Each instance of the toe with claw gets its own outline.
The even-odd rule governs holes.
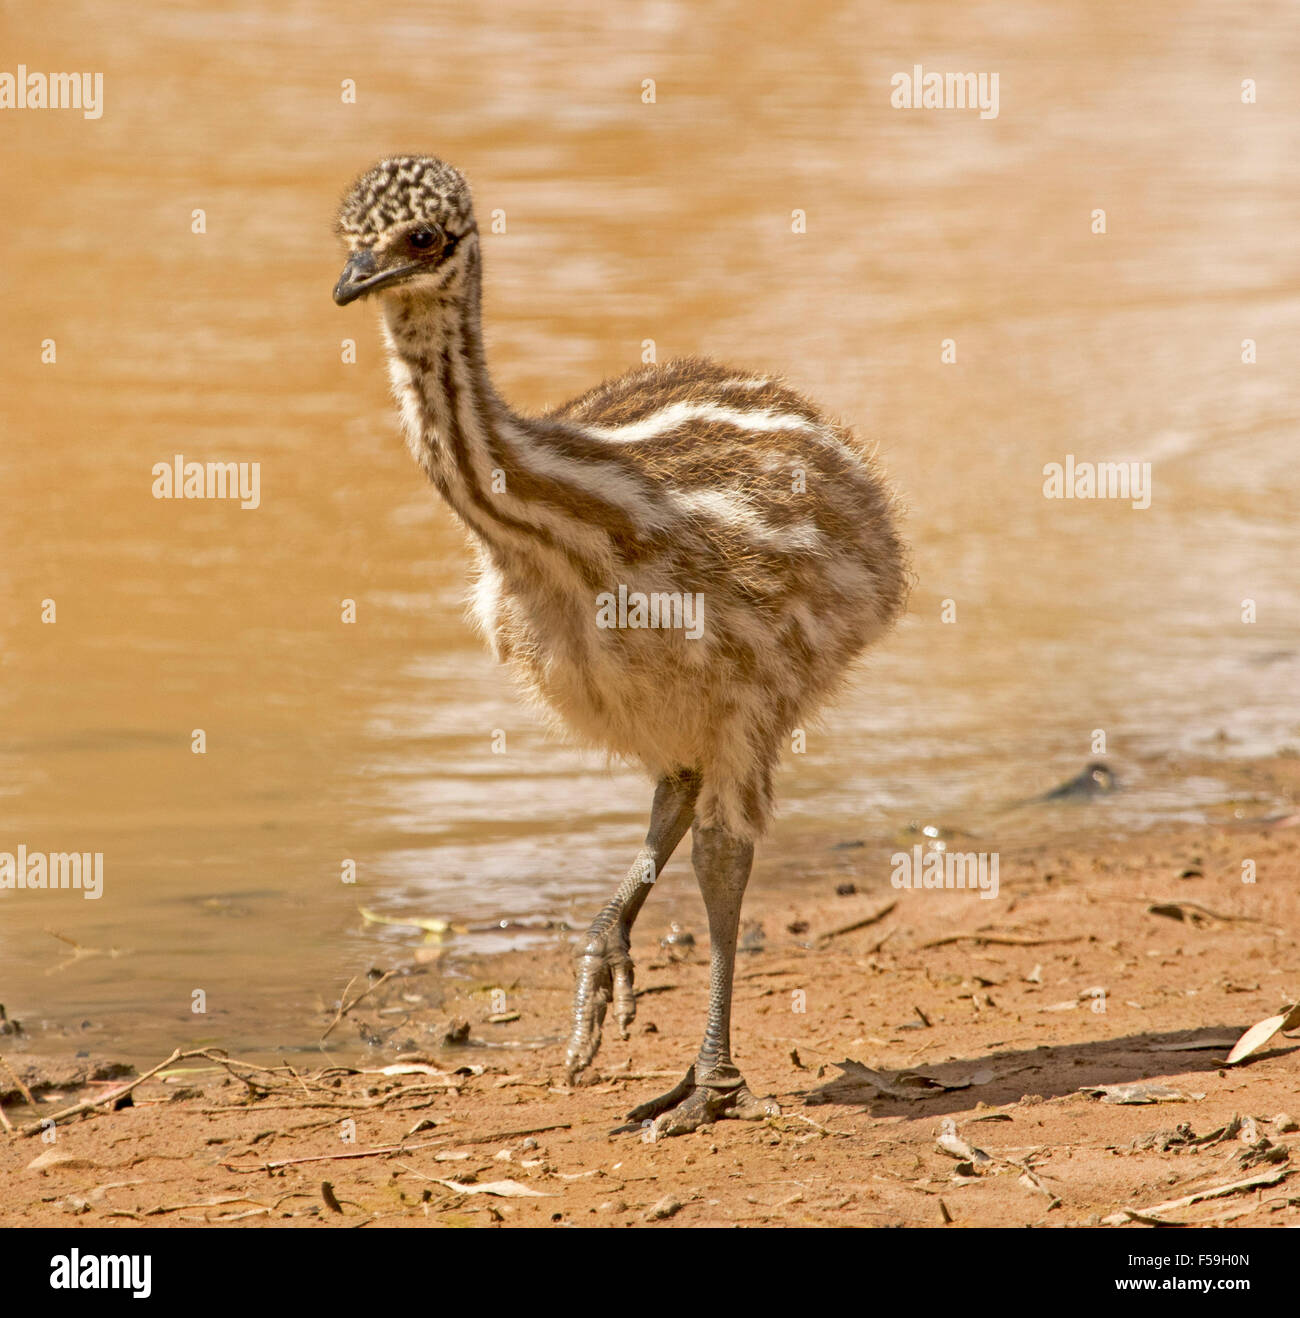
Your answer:
[[[628,1115],[629,1122],[650,1123],[655,1138],[689,1133],[702,1125],[723,1119],[760,1120],[780,1114],[780,1109],[773,1099],[760,1099],[754,1096],[737,1069],[727,1066],[714,1067],[704,1078],[697,1078],[697,1066],[692,1066],[672,1090],[633,1109]]]
[[[629,953],[627,934],[617,927],[590,936],[577,959],[576,969],[577,979],[572,1016],[572,1031],[566,1057],[566,1074],[569,1085],[590,1064],[599,1049],[606,1012],[611,1003],[621,1038],[628,1038],[628,1029],[635,1016],[634,967]]]

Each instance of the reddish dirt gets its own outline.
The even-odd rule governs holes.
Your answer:
[[[630,1105],[673,1084],[698,1045],[707,985],[706,946],[672,960],[658,944],[670,918],[703,931],[702,909],[681,867],[633,939],[641,998],[629,1041],[608,1033],[590,1084],[562,1085],[563,1033],[571,984],[567,944],[475,962],[409,962],[346,1016],[333,1032],[343,1042],[386,1036],[367,1068],[416,1052],[441,1075],[292,1077],[240,1068],[254,1088],[218,1068],[148,1080],[133,1092],[134,1105],[60,1125],[57,1139],[0,1137],[0,1225],[90,1223],[565,1225],[1084,1225],[1255,1176],[1270,1182],[1162,1213],[1174,1221],[1300,1226],[1299,1130],[1284,1114],[1300,1119],[1300,1055],[1281,1033],[1244,1065],[1226,1067],[1224,1042],[1300,997],[1300,863],[1294,819],[1176,827],[1130,840],[1088,838],[1001,856],[1001,900],[985,902],[970,892],[898,892],[880,883],[882,847],[832,852],[817,874],[753,890],[745,915],[765,930],[763,947],[740,955],[734,1029],[737,1057],[756,1093],[775,1095],[783,1114],[760,1125],[727,1121],[688,1136],[652,1142],[636,1131],[614,1134]],[[1285,758],[1241,769],[1251,788],[1295,801],[1300,761]],[[1087,1087],[1155,1081],[1185,1096],[1179,1101],[1120,1106],[1086,1094]],[[895,1094],[835,1065],[849,1059],[881,1073],[919,1072],[951,1089],[894,1082]],[[47,1115],[106,1086],[61,1087],[43,1093],[36,1112]],[[937,1146],[945,1121],[989,1159],[955,1157]],[[5,1056],[31,1083],[50,1072],[6,1038]],[[34,1118],[0,1068],[8,1118],[19,1128]],[[472,1187],[509,1180],[539,1196],[498,1196]],[[469,1022],[471,1046],[441,1042],[454,1020]],[[492,1024],[495,988],[518,1019]],[[882,911],[893,909],[855,931],[820,937]],[[1257,882],[1242,883],[1242,860],[1256,861]],[[1183,902],[1184,920],[1148,908]],[[836,895],[857,874],[862,893]]]

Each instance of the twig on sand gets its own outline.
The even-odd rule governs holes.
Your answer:
[[[807,963],[798,966],[784,967],[764,967],[734,976],[737,982],[758,979],[768,980],[775,977],[790,975],[803,975],[807,973]]]
[[[199,1202],[170,1205],[160,1205],[145,1212],[142,1216],[159,1216],[174,1212],[186,1212],[191,1210],[226,1206],[239,1203],[255,1204],[260,1211],[269,1212],[270,1208],[259,1201],[245,1196],[222,1196]]]
[[[323,1044],[333,1030],[342,1019],[366,997],[395,975],[398,970],[388,970],[354,997],[350,1002],[346,1000],[347,994],[355,980],[356,975],[350,980],[342,996],[339,1007],[334,1018],[321,1036],[319,1043]]]
[[[129,1082],[95,1098],[82,1101],[25,1126],[18,1132],[21,1136],[28,1137],[39,1134],[49,1126],[92,1111],[117,1101],[129,1094],[142,1083],[177,1062],[196,1057],[204,1057],[210,1060],[218,1060],[207,1049],[193,1050],[177,1049],[163,1062]]]
[[[297,1072],[286,1060],[282,1058],[282,1064],[289,1074],[302,1088],[305,1095],[309,1098],[311,1097],[311,1091],[308,1087],[305,1081]]]
[[[552,1131],[571,1129],[571,1123],[565,1122],[511,1130],[494,1132],[483,1135],[472,1135],[456,1133],[456,1142],[465,1144],[472,1143],[486,1143]]]
[[[444,1142],[444,1138],[413,1145],[402,1143],[362,1150],[357,1150],[333,1154],[308,1156],[263,1162],[252,1166],[242,1166],[223,1161],[222,1166],[234,1172],[269,1172],[296,1165],[326,1161],[345,1160],[412,1152]]]
[[[161,1063],[122,1085],[116,1087],[95,1098],[84,1100],[40,1119],[21,1128],[17,1133],[22,1136],[32,1136],[40,1133],[52,1123],[57,1124],[78,1116],[87,1114],[116,1102],[128,1095],[141,1084],[183,1061],[200,1058],[213,1063],[255,1091],[257,1087],[247,1076],[241,1074],[235,1067],[244,1067],[251,1071],[273,1074],[285,1070],[302,1084],[302,1079],[289,1067],[274,1068],[230,1058],[219,1050],[205,1048],[187,1050],[177,1049]]]
[[[921,944],[920,949],[929,949],[964,941],[971,941],[983,944],[1013,946],[1038,946],[1059,943],[1070,943],[1082,941],[1083,935],[1064,937],[1040,938],[1033,939],[987,933],[965,933],[947,936]]]
[[[835,928],[819,935],[816,940],[816,944],[823,944],[837,937],[851,933],[876,923],[891,913],[897,906],[897,901],[891,901],[871,913],[850,923]]]
[[[1239,1181],[1220,1185],[1206,1189],[1175,1199],[1140,1209],[1123,1209],[1102,1219],[1102,1225],[1122,1225],[1132,1220],[1144,1221],[1154,1220],[1165,1226],[1171,1223],[1159,1216],[1166,1212],[1194,1205],[1207,1199],[1216,1198],[1246,1190],[1270,1186],[1278,1183],[1293,1174],[1296,1169],[1288,1167],[1264,1172]]]

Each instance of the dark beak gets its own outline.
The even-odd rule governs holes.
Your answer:
[[[373,252],[367,249],[353,254],[347,262],[333,292],[333,298],[337,305],[344,306],[369,292],[388,286],[400,280],[417,268],[413,263],[382,270]]]

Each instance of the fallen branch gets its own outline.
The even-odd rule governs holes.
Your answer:
[[[188,1050],[176,1049],[167,1059],[123,1085],[118,1086],[95,1098],[84,1100],[21,1128],[16,1134],[27,1137],[41,1133],[51,1123],[57,1124],[114,1103],[128,1095],[144,1082],[161,1074],[179,1062],[201,1058],[232,1075],[251,1089],[255,1088],[253,1082],[233,1068],[242,1067],[268,1074],[276,1074],[288,1068],[273,1068],[229,1058],[217,1050],[205,1048]],[[240,1105],[233,1105],[225,1111],[239,1110]]]
[[[364,1150],[358,1150],[327,1155],[317,1155],[278,1160],[258,1164],[254,1166],[239,1166],[232,1163],[224,1162],[220,1164],[229,1170],[242,1173],[278,1170],[289,1166],[327,1161],[356,1159],[377,1156],[385,1156],[397,1153],[406,1153],[444,1142],[443,1138],[414,1145],[408,1145],[403,1143]]]
[[[837,927],[818,936],[816,940],[817,944],[823,944],[834,938],[857,931],[861,929],[877,923],[891,913],[897,907],[897,901],[891,901],[870,914],[845,925]]]
[[[237,1203],[255,1204],[260,1211],[271,1211],[268,1207],[256,1200],[243,1196],[223,1196],[203,1202],[189,1203],[173,1205],[160,1205],[145,1212],[142,1216],[160,1216],[169,1213],[224,1206]]]
[[[983,944],[1013,946],[1037,946],[1060,943],[1070,943],[1082,941],[1083,936],[1030,939],[1004,935],[971,933],[952,935],[921,944],[921,949],[928,949],[965,941],[972,941]]]
[[[553,1131],[571,1129],[571,1123],[566,1122],[492,1133],[480,1136],[464,1135],[457,1135],[456,1143],[482,1143],[491,1142]]]
[[[137,1087],[163,1070],[179,1061],[195,1057],[203,1057],[209,1060],[216,1060],[207,1049],[195,1050],[176,1049],[165,1061],[126,1084],[96,1098],[80,1102],[21,1128],[18,1133],[25,1138],[39,1134],[49,1126],[95,1110],[107,1104],[114,1103],[129,1094]]]
[[[1102,1225],[1122,1225],[1132,1220],[1143,1220],[1156,1217],[1162,1213],[1190,1206],[1208,1199],[1221,1197],[1241,1191],[1274,1185],[1290,1176],[1296,1168],[1287,1167],[1258,1174],[1240,1181],[1224,1184],[1141,1209],[1123,1209],[1102,1219]]]

